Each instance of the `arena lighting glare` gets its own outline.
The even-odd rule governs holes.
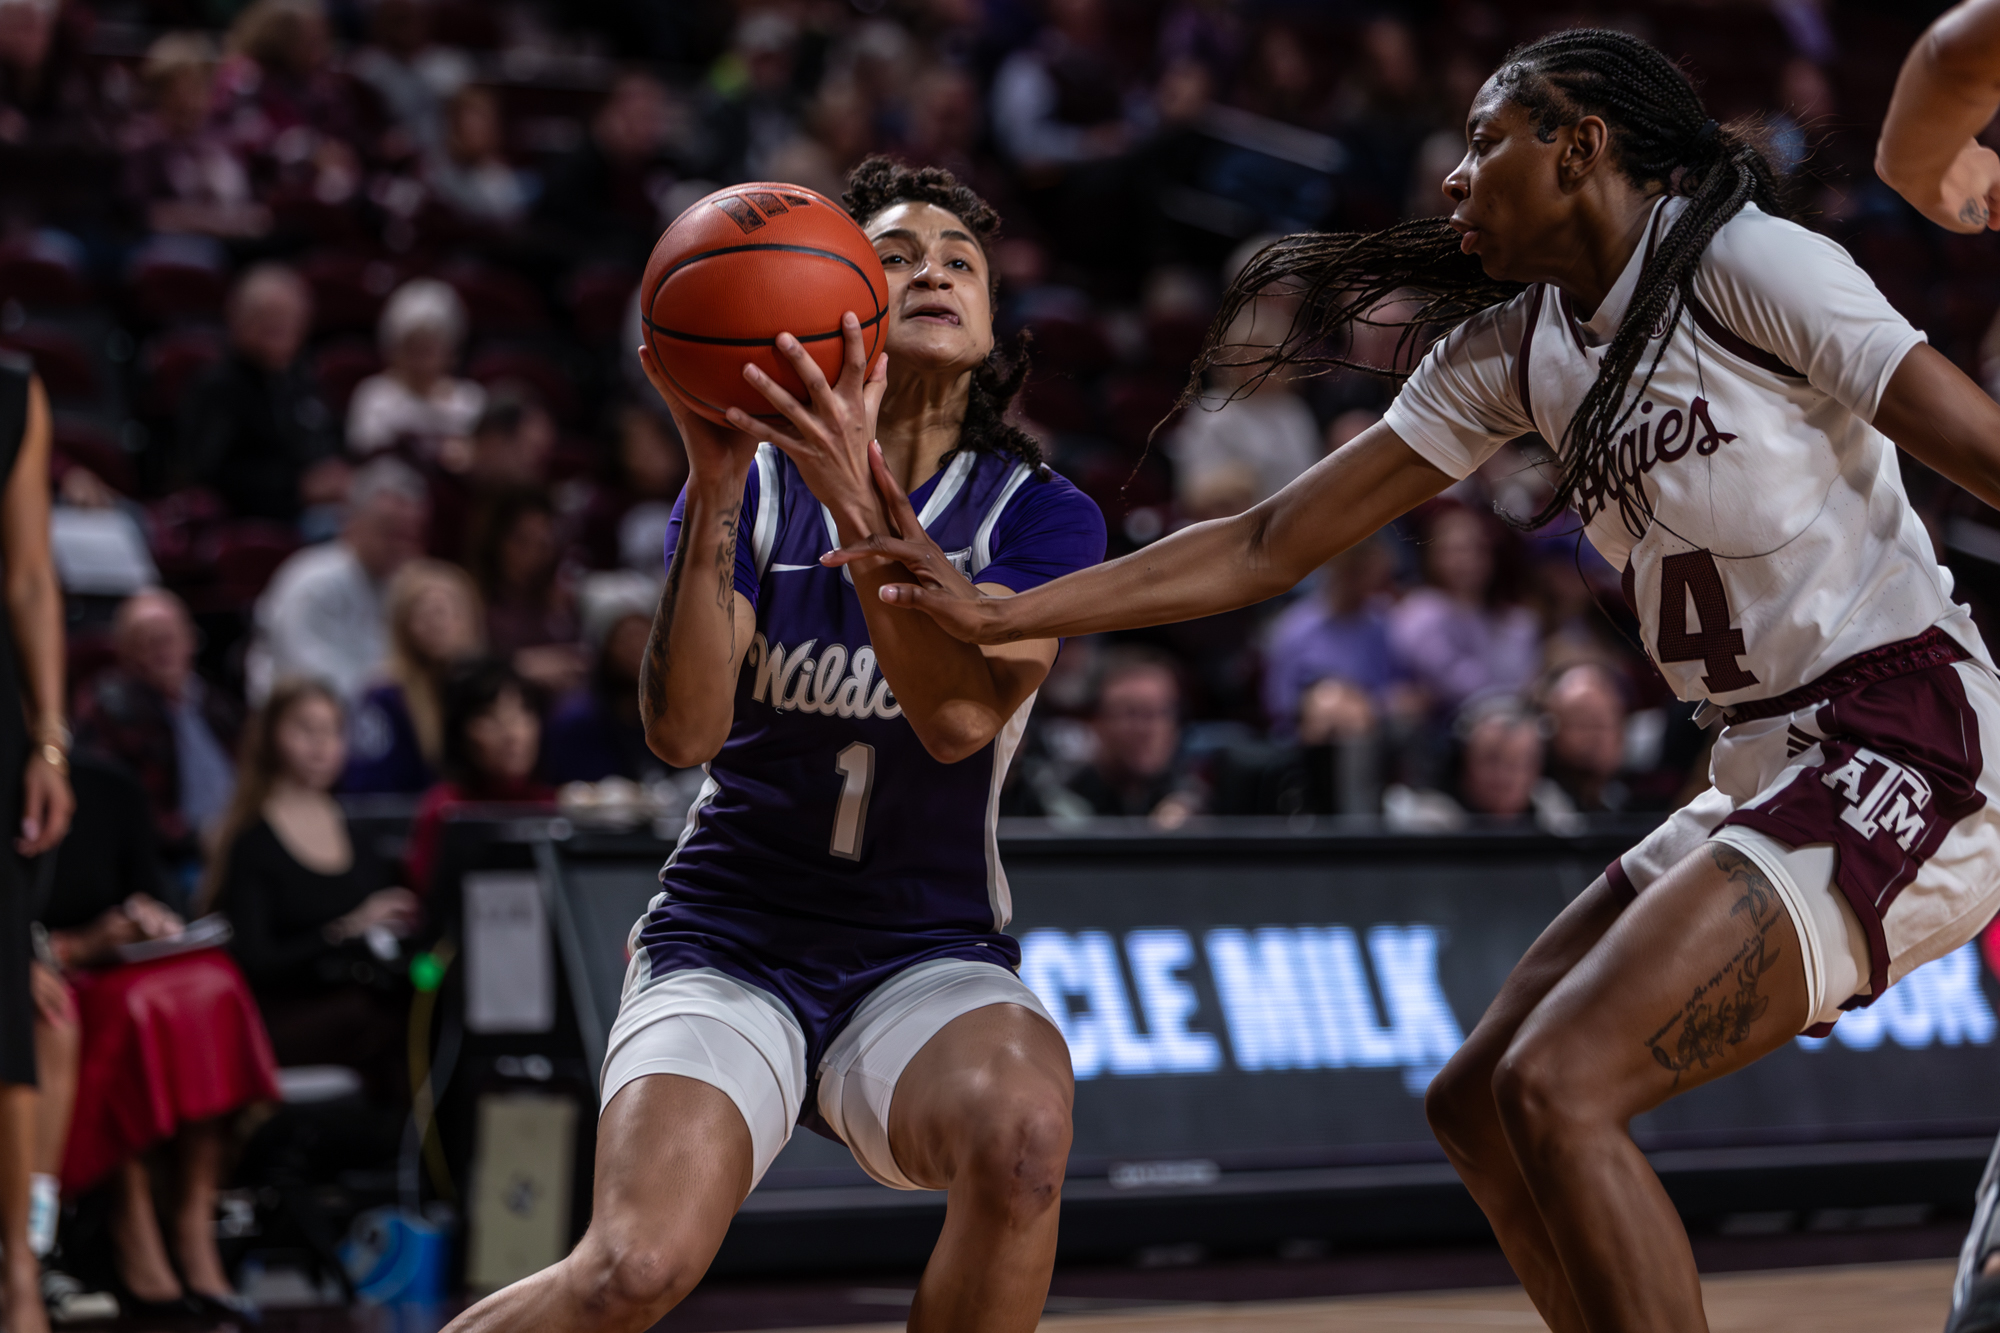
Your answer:
[[[1021,974],[1056,1018],[1071,1048],[1076,1079],[1083,1082],[1107,1076],[1191,1076],[1306,1069],[1400,1069],[1405,1091],[1418,1096],[1465,1037],[1440,980],[1438,962],[1446,932],[1427,924],[1382,924],[1364,930],[1332,924],[1209,929],[1197,940],[1189,931],[1163,926],[1126,932],[1033,930],[1024,934]],[[1801,1048],[1816,1052],[1832,1040],[1855,1052],[1993,1044],[2000,1025],[1980,985],[1981,964],[1976,945],[1968,945],[1907,976],[1876,1005],[1846,1014],[1828,1039],[1799,1038]],[[1222,1031],[1204,1031],[1194,1023],[1204,992],[1214,996],[1222,1014]]]

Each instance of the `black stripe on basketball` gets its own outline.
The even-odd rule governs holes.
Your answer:
[[[667,328],[642,315],[642,321],[652,334],[692,343],[707,345],[753,347],[770,346],[774,338],[729,338],[696,334]],[[828,340],[841,337],[843,332],[837,328],[835,331],[793,336],[802,343]],[[878,310],[874,317],[859,322],[862,329],[873,327],[885,317],[886,311]]]
[[[659,291],[674,274],[691,265],[706,259],[740,253],[777,251],[818,256],[836,261],[848,267],[863,283],[875,303],[876,315],[865,323],[872,324],[880,318],[883,308],[867,275],[854,262],[843,255],[817,247],[770,242],[721,247],[685,258],[663,273],[644,302],[643,313],[648,319],[655,305]],[[766,340],[757,340],[751,343],[734,345],[761,345]]]

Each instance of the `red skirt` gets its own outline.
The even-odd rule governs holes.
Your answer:
[[[62,1189],[69,1194],[88,1188],[117,1167],[176,1134],[182,1125],[218,1117],[259,1101],[278,1100],[277,1068],[257,1004],[236,964],[221,950],[207,949],[185,955],[73,976],[81,1029],[81,1061],[76,1106],[62,1168]]]

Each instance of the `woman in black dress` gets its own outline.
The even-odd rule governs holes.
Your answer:
[[[346,763],[343,710],[329,689],[315,681],[282,681],[246,729],[234,800],[224,820],[203,899],[229,915],[235,932],[231,948],[259,1001],[279,1065],[336,1064],[356,1069],[377,1104],[397,1104],[405,1092],[401,1052],[408,995],[400,940],[417,925],[418,904],[412,893],[390,884],[390,869],[365,841],[351,837],[343,811],[329,793]]]
[[[30,966],[28,879],[19,858],[41,855],[59,842],[68,828],[73,802],[68,782],[69,733],[64,721],[62,604],[49,547],[51,422],[47,398],[26,359],[0,352],[0,474],[8,478],[0,500],[0,586],[8,613],[0,619],[0,702],[0,734],[0,828],[20,814],[12,855],[0,848],[0,1246],[5,1256],[0,1298],[7,1328],[15,1333],[41,1333],[47,1326],[39,1291],[39,1266],[27,1242],[37,1101]]]

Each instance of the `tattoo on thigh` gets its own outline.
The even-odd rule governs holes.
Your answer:
[[[1770,1000],[1761,990],[1762,981],[1783,957],[1782,950],[1770,945],[1767,934],[1780,918],[1778,894],[1760,867],[1740,850],[1720,842],[1710,845],[1711,857],[1743,894],[1731,908],[1731,917],[1742,917],[1748,933],[1729,961],[1696,988],[1685,1004],[1645,1042],[1657,1063],[1673,1073],[1676,1087],[1685,1072],[1708,1067],[1749,1038],[1751,1027],[1768,1011]]]

